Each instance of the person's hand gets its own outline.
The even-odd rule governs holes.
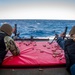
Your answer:
[[[60,37],[65,37],[65,33],[64,32],[60,34]]]
[[[73,34],[72,37],[73,41],[75,41],[75,34]]]
[[[73,41],[75,41],[75,38],[73,38]]]
[[[14,27],[12,32],[15,33],[15,29]]]

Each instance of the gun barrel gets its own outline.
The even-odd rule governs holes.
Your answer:
[[[66,35],[62,38],[64,39],[66,36],[67,31],[68,27],[66,26],[64,31],[64,35]]]
[[[15,24],[15,33],[14,33],[16,37],[17,35],[17,24]]]
[[[66,34],[67,30],[68,27],[65,27],[65,29],[64,33]]]

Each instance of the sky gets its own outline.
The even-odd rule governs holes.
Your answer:
[[[0,0],[0,19],[47,19],[62,20],[75,20],[75,0]]]

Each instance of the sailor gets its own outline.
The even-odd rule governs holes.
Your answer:
[[[67,70],[71,72],[71,75],[75,75],[75,27],[74,25],[70,31],[69,36],[70,34],[70,39],[66,40],[65,43],[64,49],[66,58],[66,64]]]
[[[66,61],[66,68],[69,73],[71,73],[71,75],[75,75],[75,26],[73,26],[69,33],[70,36],[69,39],[65,40],[62,38],[64,36],[63,32],[60,36],[61,37],[58,37],[57,41],[59,45],[60,45],[62,49],[64,49]]]
[[[20,54],[20,50],[19,49],[16,45],[14,41],[10,36],[12,35],[13,31],[13,29],[10,24],[4,23],[0,28],[0,66],[2,64],[3,60],[5,57],[5,56],[9,50],[11,52],[13,56],[16,56]]]

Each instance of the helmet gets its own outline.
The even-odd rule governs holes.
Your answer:
[[[74,33],[75,35],[75,26],[73,26],[69,33],[71,37]]]
[[[10,36],[11,36],[13,30],[11,26],[12,25],[7,24],[3,24],[0,28],[0,30],[4,32]]]

